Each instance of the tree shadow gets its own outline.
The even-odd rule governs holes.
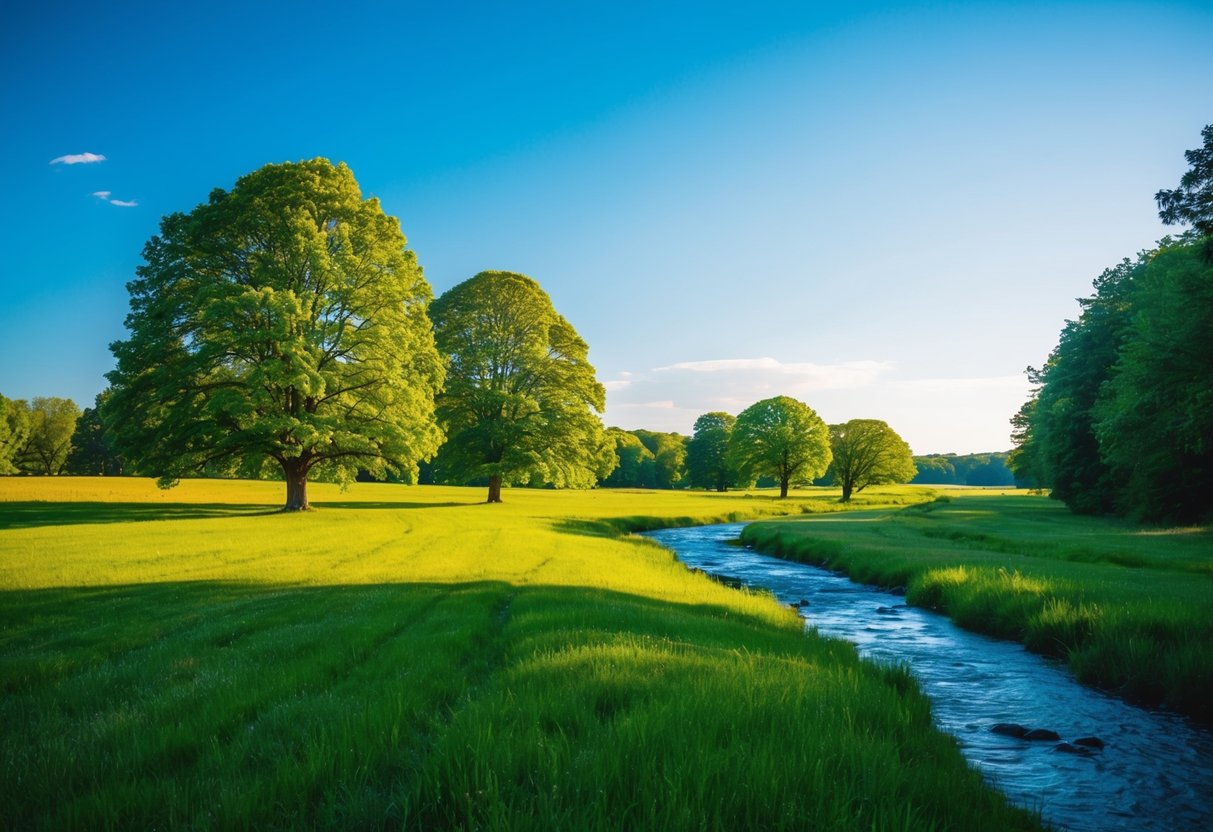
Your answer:
[[[389,509],[397,509],[406,510],[453,507],[464,507],[483,504],[479,502],[462,503],[458,502],[407,502],[340,500],[335,501],[325,500],[309,501],[311,507],[318,509],[372,509],[376,510]]]
[[[259,516],[277,513],[280,509],[262,504],[207,503],[93,502],[79,502],[16,501],[0,503],[0,530],[62,525],[95,524],[165,520],[204,519],[222,517]]]

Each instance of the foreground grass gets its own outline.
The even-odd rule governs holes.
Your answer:
[[[168,493],[139,480],[0,480],[0,808],[6,828],[411,828],[662,829],[717,828],[942,829],[1036,828],[1034,818],[1007,805],[965,766],[953,742],[933,729],[927,703],[904,672],[861,663],[848,645],[804,636],[799,618],[767,597],[730,590],[688,571],[648,541],[618,536],[625,528],[833,508],[831,492],[806,492],[785,503],[754,495],[510,491],[503,506],[479,505],[480,490],[365,485],[344,493],[318,485],[312,495],[320,510],[300,516],[275,514],[280,484],[189,482]],[[919,501],[925,492],[902,488],[875,495],[872,506]]]
[[[1116,692],[1137,704],[1169,706],[1213,724],[1213,533],[1209,528],[1150,529],[1110,520],[1075,516],[1058,502],[1024,494],[970,492],[894,512],[880,511],[756,524],[746,528],[743,539],[766,552],[842,570],[859,581],[906,588],[908,603],[942,610],[966,628],[1020,641],[1036,652],[1065,658],[1080,681]]]

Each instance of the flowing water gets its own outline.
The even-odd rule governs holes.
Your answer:
[[[1064,668],[1029,652],[1019,645],[964,631],[942,615],[906,606],[900,597],[819,568],[778,559],[729,543],[738,537],[743,523],[655,531],[646,535],[673,550],[688,567],[772,593],[782,603],[799,604],[807,625],[821,634],[851,641],[867,659],[907,664],[931,701],[937,725],[957,738],[965,758],[1016,804],[1040,811],[1047,823],[1067,830],[1213,830],[1213,733],[1172,714],[1144,710],[1077,684]],[[1103,749],[1083,756],[1055,751],[1056,741],[1029,741],[992,733],[990,728],[1000,722],[1054,730],[1065,741],[1094,736],[1106,743]]]

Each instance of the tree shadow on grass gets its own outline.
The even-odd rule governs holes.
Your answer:
[[[0,530],[57,526],[167,520],[179,520],[266,516],[281,513],[282,509],[277,505],[230,503],[82,502],[15,501],[0,503]],[[467,504],[452,502],[432,503],[410,502],[315,501],[311,505],[319,510],[336,509],[394,509],[403,510],[462,506]]]
[[[408,502],[340,500],[335,501],[325,500],[312,500],[308,501],[313,509],[372,509],[376,510],[389,509],[411,510],[433,508],[464,507],[482,504],[477,502],[462,503],[458,502]]]
[[[225,503],[79,502],[15,501],[0,503],[0,530],[62,525],[95,524],[163,520],[202,519],[223,517],[258,516],[273,514],[279,511],[279,507],[260,504],[241,504]]]

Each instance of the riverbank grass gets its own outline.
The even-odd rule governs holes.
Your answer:
[[[985,786],[931,721],[928,704],[905,672],[859,662],[850,646],[806,636],[796,615],[767,596],[728,589],[678,565],[667,551],[620,529],[835,508],[836,492],[809,490],[781,503],[764,495],[507,491],[504,505],[484,505],[481,490],[361,484],[345,492],[314,485],[315,512],[280,515],[278,483],[188,482],[166,493],[141,480],[10,479],[0,481],[0,784],[7,827],[42,829],[216,828],[609,829],[796,828],[864,829],[1033,829],[1038,821]],[[929,495],[918,489],[890,489],[873,495],[871,505],[909,504]]]
[[[843,571],[858,581],[905,589],[908,603],[942,610],[966,628],[1022,642],[1034,651],[1066,659],[1080,681],[1115,692],[1138,704],[1168,706],[1213,724],[1213,703],[1207,695],[1213,687],[1213,531],[1206,527],[1162,529],[1073,515],[1061,504],[1037,495],[969,491],[903,509],[757,523],[746,528],[742,539],[761,550]]]

